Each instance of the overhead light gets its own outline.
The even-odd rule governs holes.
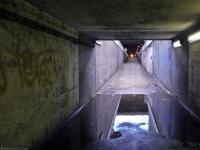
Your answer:
[[[173,46],[174,48],[181,47],[181,45],[180,40],[173,42]]]
[[[193,42],[200,40],[200,31],[199,31],[195,33],[190,35],[188,38],[188,41],[192,43]]]
[[[98,40],[96,40],[96,44],[101,45],[102,45],[102,41]]]

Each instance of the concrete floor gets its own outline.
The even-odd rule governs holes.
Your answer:
[[[129,137],[114,139],[106,140],[102,140],[95,143],[93,143],[86,148],[85,150],[199,150],[200,148],[200,146],[197,144],[190,144],[186,146],[184,146],[181,142],[174,140],[170,140],[166,139],[159,135],[152,132],[137,132],[139,133],[131,134],[130,133]]]
[[[136,58],[126,63],[125,62],[122,66],[111,78],[97,93],[98,94],[149,94],[160,91],[161,90],[157,85],[156,81],[154,81],[152,77],[149,75],[138,61]]]

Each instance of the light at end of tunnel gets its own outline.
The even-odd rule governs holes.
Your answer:
[[[181,47],[181,45],[180,40],[173,42],[173,46],[174,48]]]
[[[130,57],[133,58],[134,56],[135,55],[131,54]]]
[[[193,42],[200,40],[200,31],[199,31],[195,33],[190,35],[188,38],[188,41],[192,43]]]

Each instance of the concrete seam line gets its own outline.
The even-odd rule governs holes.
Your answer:
[[[147,104],[150,115],[151,116],[152,116],[153,125],[156,131],[156,133],[159,133],[159,129],[156,122],[155,118],[153,114],[152,109],[150,105],[148,100],[147,99]],[[147,97],[148,99],[152,99],[148,94]]]
[[[122,96],[120,94],[119,100],[117,104],[116,110],[115,110],[113,118],[111,123],[110,126],[109,130],[107,134],[107,139],[110,139],[110,137],[112,129],[115,119],[116,116],[118,111],[119,106],[121,99]]]

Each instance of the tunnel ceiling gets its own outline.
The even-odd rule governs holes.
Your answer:
[[[79,30],[81,34],[85,34],[95,39],[168,39],[172,38],[181,31],[185,30],[193,24],[196,23],[200,15],[200,0],[133,0],[33,0],[35,1],[28,0],[32,3],[38,7],[48,12],[48,13]]]

